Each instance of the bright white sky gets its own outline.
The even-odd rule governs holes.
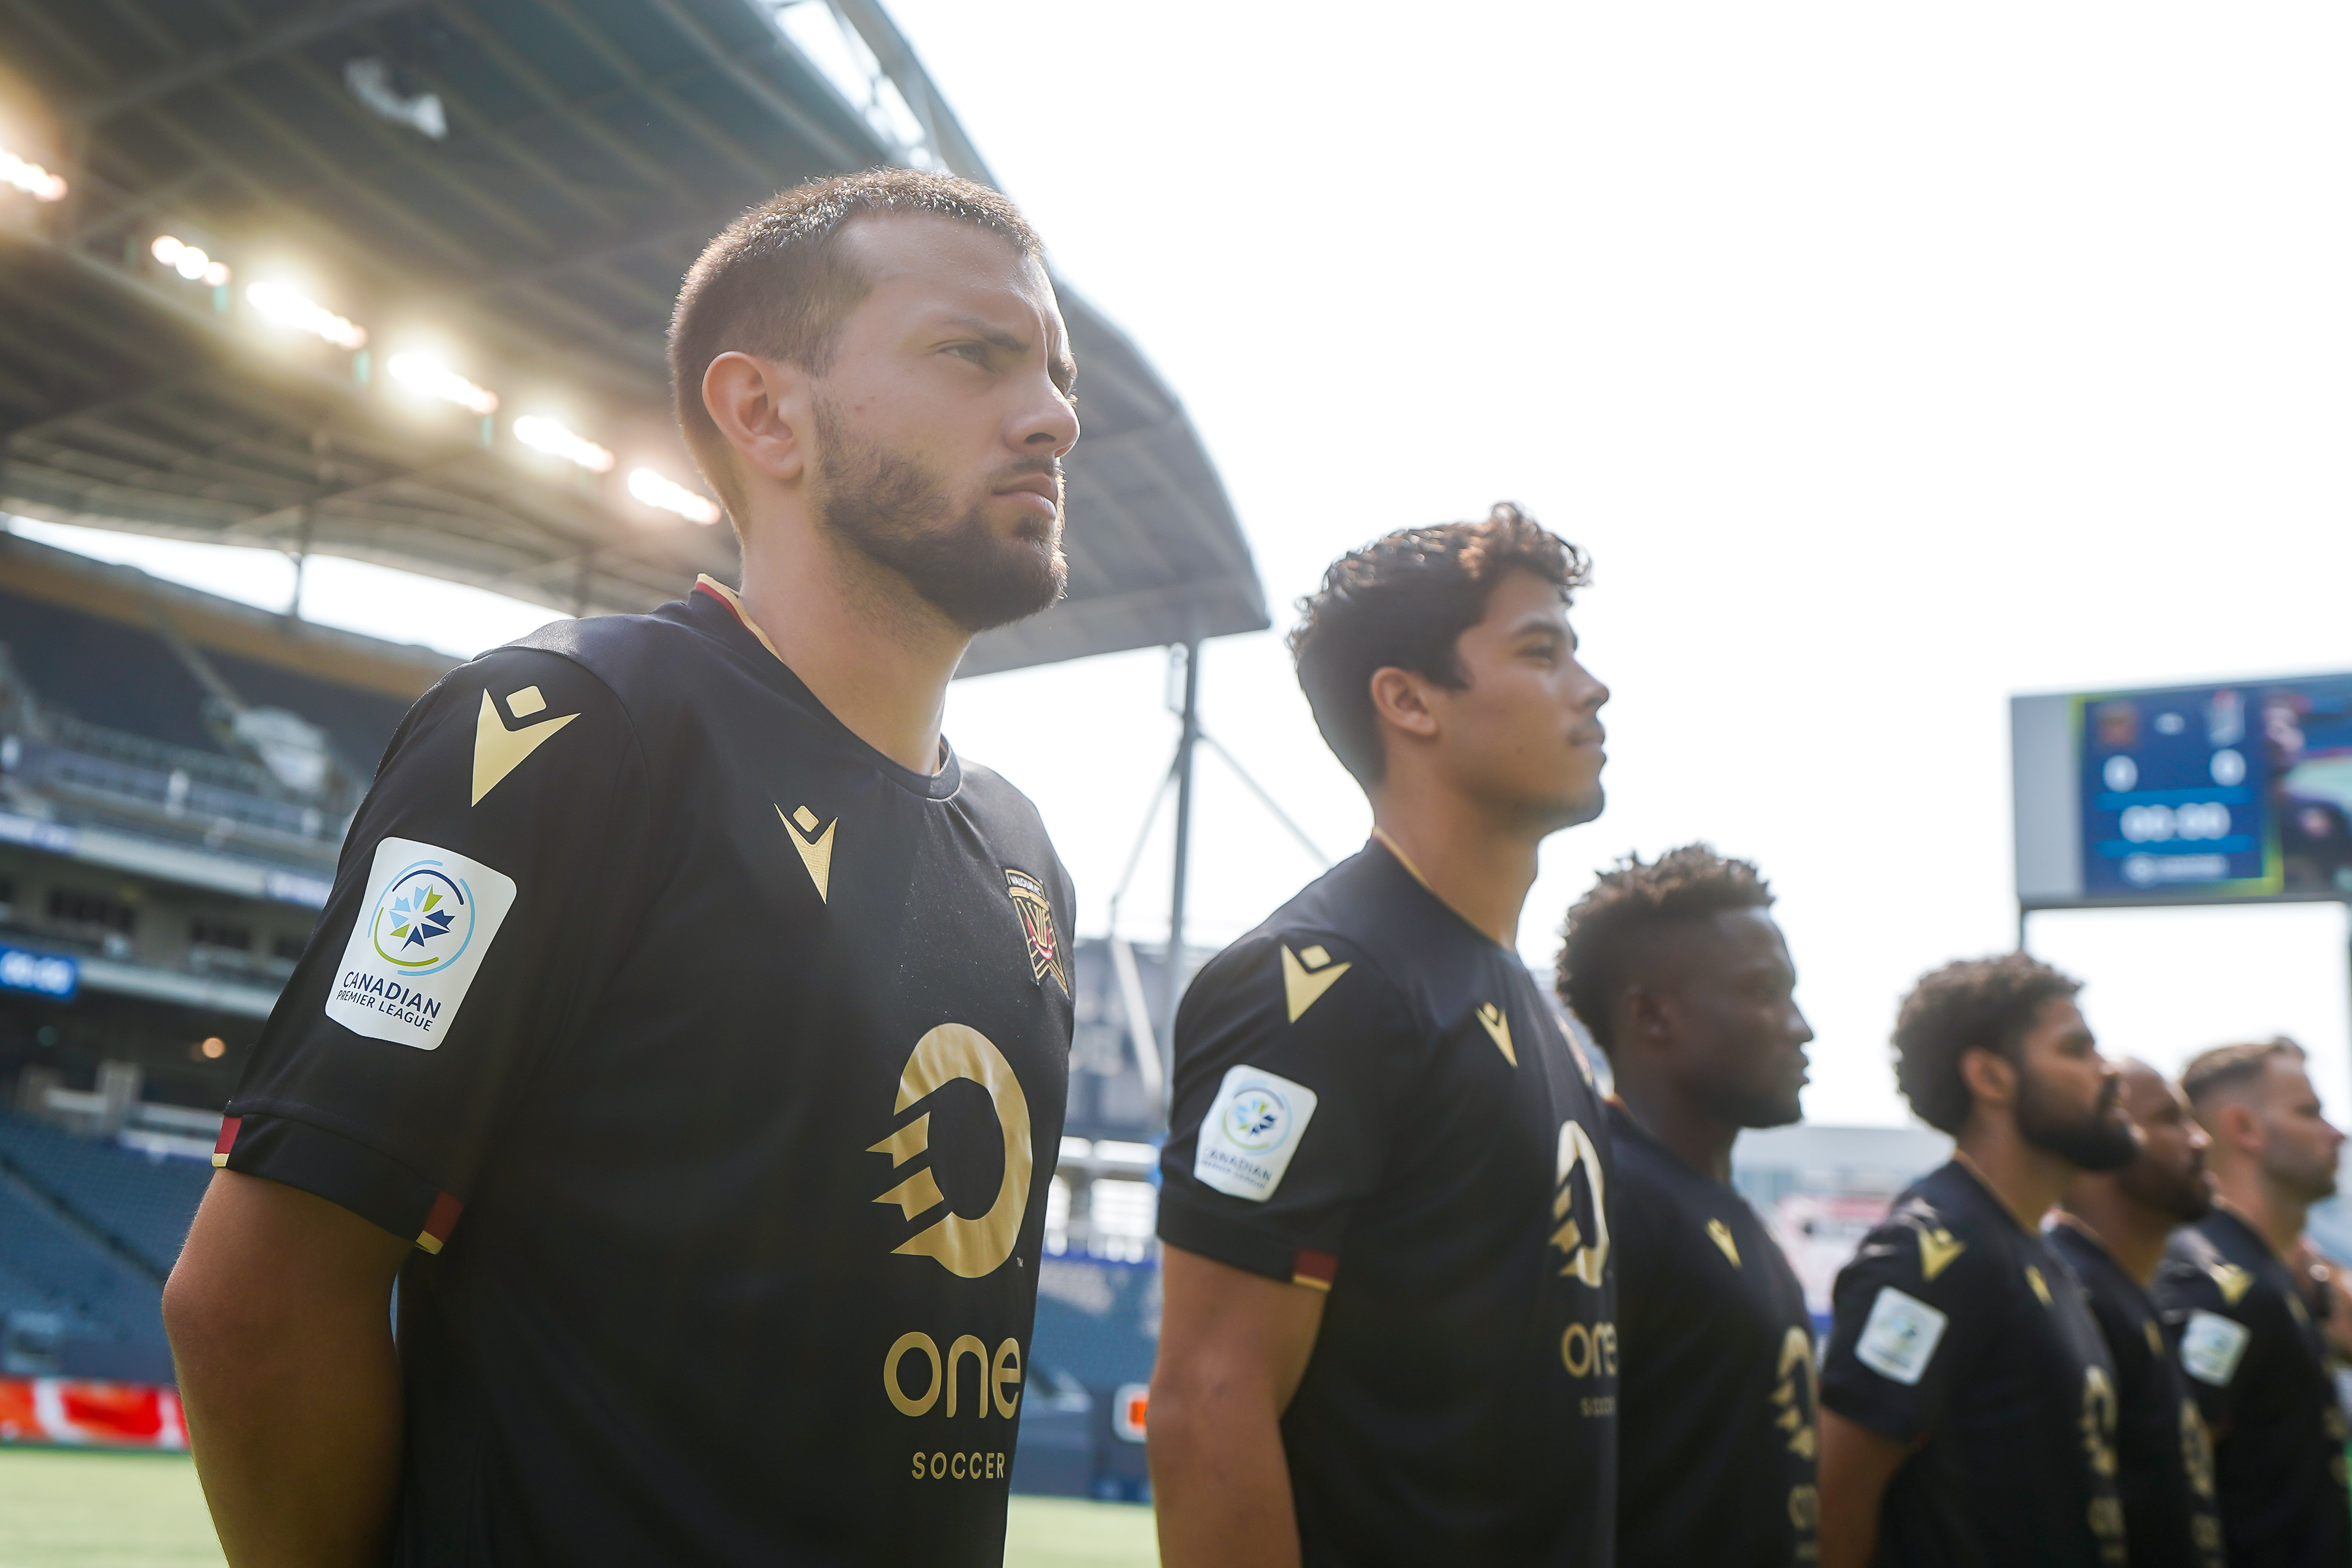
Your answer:
[[[1936,13],[1876,5],[1307,5],[1202,0],[1177,10],[1034,0],[1012,14],[956,0],[892,0],[892,12],[1070,280],[1130,331],[1190,406],[1246,526],[1280,627],[1331,556],[1380,532],[1518,500],[1596,556],[1600,577],[1576,614],[1590,664],[1613,685],[1608,815],[1551,843],[1521,931],[1528,961],[1546,973],[1560,914],[1609,859],[1700,837],[1759,861],[1775,882],[1818,1039],[1808,1113],[1819,1121],[1899,1122],[1885,1043],[1896,998],[1923,970],[2014,941],[2005,723],[2010,692],[2352,668],[2347,419],[2352,413],[2352,16],[2334,8],[1989,5]],[[2315,1078],[2338,1117],[2352,1110],[2344,912],[2310,907],[2037,916],[2033,948],[2089,980],[2084,1006],[2106,1045],[2172,1068],[2202,1045],[2284,1029],[2316,1049]],[[1157,652],[961,682],[949,732],[1037,798],[1082,889],[1081,928],[1096,932],[1174,734]],[[1368,822],[1360,795],[1321,748],[1274,634],[1213,643],[1202,661],[1206,722],[1330,851],[1352,849]],[[1315,870],[1213,758],[1205,758],[1192,897],[1196,941],[1238,935]],[[547,618],[460,590],[385,592],[371,568],[316,561],[305,607],[314,618],[471,653]],[[274,565],[110,535],[108,552],[218,590],[282,604]],[[1165,931],[1166,818],[1120,919],[1136,936]]]

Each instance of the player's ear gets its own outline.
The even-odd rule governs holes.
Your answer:
[[[1995,1051],[1973,1047],[1962,1053],[1958,1065],[1962,1079],[1975,1102],[1995,1110],[2007,1110],[2015,1100],[2018,1083],[2018,1068],[2007,1058]]]
[[[2213,1130],[2215,1141],[2226,1146],[2251,1152],[2258,1151],[2263,1141],[2263,1131],[2260,1118],[2251,1106],[2232,1100],[2226,1100],[2218,1107]]]
[[[793,485],[805,476],[812,432],[814,400],[807,374],[797,366],[732,351],[715,357],[706,370],[701,389],[705,406],[721,434],[749,468],[778,482]]]
[[[1669,1027],[1659,994],[1644,987],[1633,986],[1627,991],[1621,1007],[1621,1026],[1617,1037],[1632,1040],[1640,1046],[1663,1045],[1668,1037]]]
[[[1370,677],[1370,692],[1376,714],[1386,724],[1421,740],[1435,740],[1440,727],[1431,700],[1430,683],[1418,674],[1394,667],[1381,667]]]

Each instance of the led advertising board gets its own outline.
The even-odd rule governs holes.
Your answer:
[[[2352,899],[2352,675],[2011,699],[2018,893],[2023,908]]]

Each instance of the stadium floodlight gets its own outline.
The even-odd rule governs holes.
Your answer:
[[[616,465],[614,453],[573,433],[557,420],[541,416],[525,416],[514,420],[513,434],[522,444],[565,459],[584,469],[598,474],[608,472]]]
[[[226,264],[213,259],[201,248],[183,242],[169,234],[156,237],[151,247],[151,253],[159,263],[171,268],[184,279],[215,287],[225,286],[232,275]]]
[[[289,283],[266,279],[248,286],[247,300],[268,320],[312,333],[334,346],[356,351],[367,342],[367,332],[353,322],[316,303]]]
[[[639,468],[631,472],[626,485],[631,495],[646,504],[677,514],[697,524],[709,526],[719,521],[723,512],[713,501],[648,468]]]
[[[430,356],[411,351],[392,355],[385,366],[394,378],[419,391],[483,416],[492,415],[499,405],[497,395],[469,381]]]
[[[64,198],[68,189],[67,182],[39,164],[30,162],[0,146],[0,184],[5,184],[42,202],[53,203]]]

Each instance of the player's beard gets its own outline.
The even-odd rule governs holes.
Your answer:
[[[1707,1097],[1708,1109],[1717,1117],[1736,1127],[1746,1129],[1763,1129],[1792,1124],[1802,1120],[1802,1109],[1799,1090],[1763,1089],[1746,1091],[1718,1089]]]
[[[2130,1123],[2115,1113],[2121,1080],[2109,1078],[2091,1112],[2075,1114],[2061,1110],[2044,1091],[2042,1080],[2031,1070],[2021,1070],[2017,1118],[2019,1132],[2029,1144],[2059,1156],[2086,1173],[2117,1171],[2130,1164],[2138,1152],[2138,1143]]]
[[[2134,1202],[2184,1225],[2203,1218],[2212,1207],[2213,1196],[2203,1158],[2195,1159],[2186,1170],[2167,1170],[2144,1156],[2119,1171],[2117,1184],[2123,1194]]]
[[[901,576],[918,595],[965,631],[976,633],[1036,615],[1059,599],[1068,575],[1058,519],[1026,521],[1012,538],[998,536],[977,502],[959,517],[942,481],[918,458],[852,433],[835,405],[819,397],[814,410],[822,481],[820,523],[873,561]],[[1040,473],[1059,479],[1058,464],[1048,458],[995,475],[994,483]]]
[[[2335,1164],[2314,1159],[2284,1140],[2273,1136],[2263,1152],[2260,1163],[2264,1175],[2305,1203],[2317,1203],[2334,1194],[2338,1185]]]

